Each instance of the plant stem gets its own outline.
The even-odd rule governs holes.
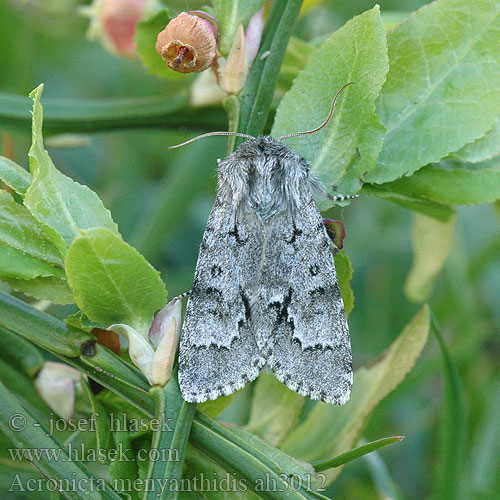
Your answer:
[[[166,387],[153,387],[150,391],[156,410],[155,415],[157,428],[153,435],[151,450],[168,450],[168,460],[150,460],[147,478],[153,480],[151,484],[156,484],[157,479],[168,479],[170,484],[174,484],[182,478],[183,468],[188,438],[196,408],[196,404],[186,402],[182,399],[175,374]],[[159,493],[152,488],[144,493],[143,500],[176,500],[179,492],[171,488],[166,487]]]
[[[281,66],[293,28],[298,18],[302,4],[302,0],[273,0],[269,16],[263,34],[262,41],[245,86],[240,94],[240,117],[238,131],[244,133],[255,136],[262,134],[268,115]]]
[[[44,101],[44,131],[46,135],[61,133],[84,133],[123,129],[152,128],[162,128],[174,130],[181,128],[188,128],[194,131],[224,130],[227,125],[224,111],[219,107],[194,108],[190,106],[187,97],[178,95],[170,97],[152,97],[113,99],[82,102],[49,98]],[[9,94],[0,93],[0,126],[9,130],[30,133],[32,101],[27,97]]]

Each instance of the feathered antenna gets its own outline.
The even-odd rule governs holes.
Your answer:
[[[341,92],[348,86],[355,82],[349,82],[344,85],[337,93],[333,100],[330,112],[326,119],[321,125],[314,129],[308,131],[302,132],[298,132],[285,135],[278,138],[279,141],[285,139],[298,136],[309,135],[317,132],[326,126],[329,122],[333,116],[336,102]]]

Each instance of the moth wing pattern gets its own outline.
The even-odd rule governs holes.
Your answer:
[[[192,288],[189,298],[182,330],[179,360],[179,384],[185,401],[198,403],[235,392],[257,377],[264,361],[258,349],[250,318],[250,298],[248,294],[255,282],[261,253],[261,231],[257,218],[245,217],[236,224],[233,206],[218,195],[207,224],[201,246]]]
[[[300,207],[281,214],[269,221],[265,230],[267,243],[264,249],[263,263],[256,306],[255,327],[259,348],[276,377],[292,390],[314,399],[335,404],[343,404],[349,399],[352,382],[352,358],[349,335],[343,302],[336,274],[330,240],[315,202],[312,198],[302,199]]]

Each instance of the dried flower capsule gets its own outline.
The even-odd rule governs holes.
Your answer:
[[[213,61],[216,55],[216,36],[215,29],[211,22],[198,16],[189,13],[183,12],[169,22],[165,29],[159,33],[155,47],[157,51],[166,62],[171,69],[183,73],[200,72],[209,68]]]

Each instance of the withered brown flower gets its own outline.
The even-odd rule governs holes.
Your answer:
[[[165,29],[159,33],[155,47],[157,51],[166,62],[170,68],[181,73],[200,72],[206,70],[212,63],[216,55],[216,38],[214,26],[208,20],[186,12],[183,12],[169,22]]]

